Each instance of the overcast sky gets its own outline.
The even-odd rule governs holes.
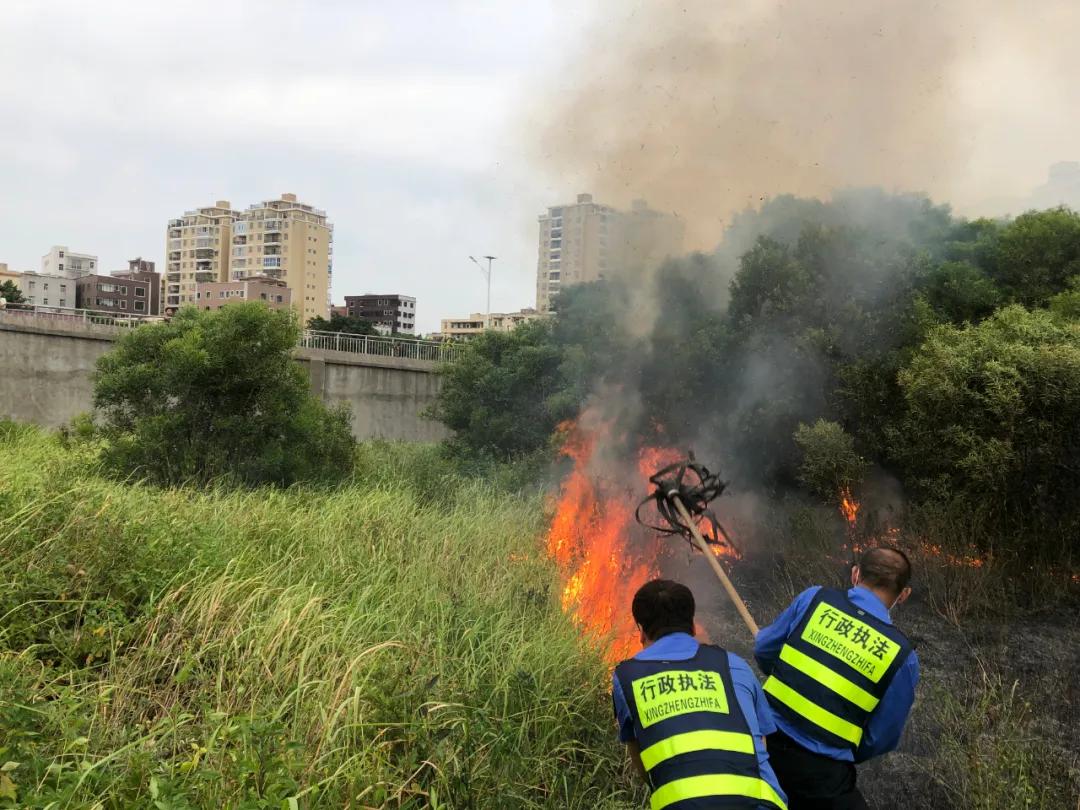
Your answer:
[[[335,225],[333,297],[384,290],[417,296],[419,329],[436,330],[439,318],[484,310],[484,278],[467,256],[496,254],[492,307],[505,311],[535,304],[536,217],[555,193],[527,168],[520,137],[522,105],[539,90],[584,26],[584,12],[551,9],[547,3],[333,0],[132,1],[0,0],[0,261],[17,270],[39,269],[40,257],[53,243],[98,255],[105,270],[119,269],[136,254],[161,262],[166,220],[223,198],[239,208],[290,191],[328,213]]]
[[[737,169],[764,195],[794,190],[788,173],[767,180],[772,154],[729,153],[710,133],[737,129],[752,119],[741,107],[715,120],[687,101],[745,81],[717,58],[680,73],[683,59],[720,52],[703,32],[724,7],[711,0],[532,0],[185,0],[0,0],[0,260],[16,270],[39,269],[41,257],[54,243],[97,255],[108,272],[137,255],[162,261],[165,223],[189,209],[227,199],[238,209],[288,191],[327,211],[335,225],[333,299],[362,292],[399,292],[417,297],[419,329],[434,332],[440,319],[484,310],[485,280],[467,256],[494,253],[493,310],[534,306],[538,213],[583,191],[598,192],[615,205],[641,195],[690,217],[688,198],[705,189],[724,189]],[[1015,213],[1055,160],[1079,159],[1080,83],[1074,81],[1080,12],[1071,0],[1043,0],[1036,16],[1013,0],[953,0],[917,24],[945,33],[956,58],[949,65],[948,116],[937,125],[959,149],[949,162],[955,176],[923,188],[966,214]],[[766,12],[765,22],[747,33],[722,27],[715,38],[770,53],[752,34],[775,40],[789,14],[780,0],[746,0],[738,7]],[[813,75],[780,75],[776,81],[800,81],[833,129],[853,128],[826,107],[852,105]],[[836,18],[814,23],[823,48],[874,60],[864,38],[834,46],[828,24],[843,22],[842,3]],[[690,189],[667,201],[656,185],[681,173]],[[729,211],[710,196],[707,219],[716,233]],[[880,165],[915,156],[924,145],[914,141],[898,156],[883,150]],[[628,177],[625,149],[654,161]],[[800,121],[780,109],[780,124],[798,135]],[[937,70],[901,61],[894,69],[914,74]],[[851,74],[874,76],[872,64],[851,64]],[[607,106],[597,123],[580,113]],[[905,189],[912,178],[900,176],[885,185]],[[658,53],[675,67],[653,70]],[[549,150],[551,133],[563,135],[560,149]],[[643,103],[662,93],[659,113]],[[917,98],[900,114],[918,116]],[[879,92],[893,99],[889,80]]]

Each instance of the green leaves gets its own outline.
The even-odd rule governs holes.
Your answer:
[[[283,487],[299,481],[340,480],[351,472],[353,443],[346,411],[329,410],[311,394],[305,373],[291,357],[300,333],[291,311],[271,311],[260,303],[234,304],[212,313],[185,307],[169,323],[145,325],[124,336],[114,350],[100,359],[95,380],[95,403],[106,443],[101,455],[107,468],[119,476],[136,476],[157,484],[206,483],[225,478],[244,485],[275,484]]]

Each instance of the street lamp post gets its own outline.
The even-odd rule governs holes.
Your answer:
[[[491,293],[492,263],[497,257],[491,255],[487,255],[480,257],[487,260],[487,267],[485,268],[481,263],[478,258],[470,255],[469,259],[480,268],[481,272],[485,274],[487,285],[487,300],[485,324],[485,329],[490,328],[491,304]]]

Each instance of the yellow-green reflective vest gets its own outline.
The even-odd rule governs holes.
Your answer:
[[[782,797],[761,777],[753,738],[734,691],[726,650],[710,645],[700,645],[695,657],[680,661],[651,661],[630,659],[617,665],[615,672],[633,720],[635,737],[652,787],[651,810],[703,810],[717,808],[736,810],[757,810],[762,807],[787,809]]]
[[[785,641],[773,670],[763,687],[772,709],[809,737],[836,748],[846,748],[855,754],[872,716],[896,673],[912,650],[911,644],[897,628],[880,620],[852,603],[844,592],[823,588],[815,596],[802,619]]]

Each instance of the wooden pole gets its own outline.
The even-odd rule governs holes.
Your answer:
[[[666,496],[674,505],[686,527],[691,531],[695,544],[703,553],[753,637],[757,635],[759,628],[716,556],[709,546],[686,508],[677,492],[671,492]]]

